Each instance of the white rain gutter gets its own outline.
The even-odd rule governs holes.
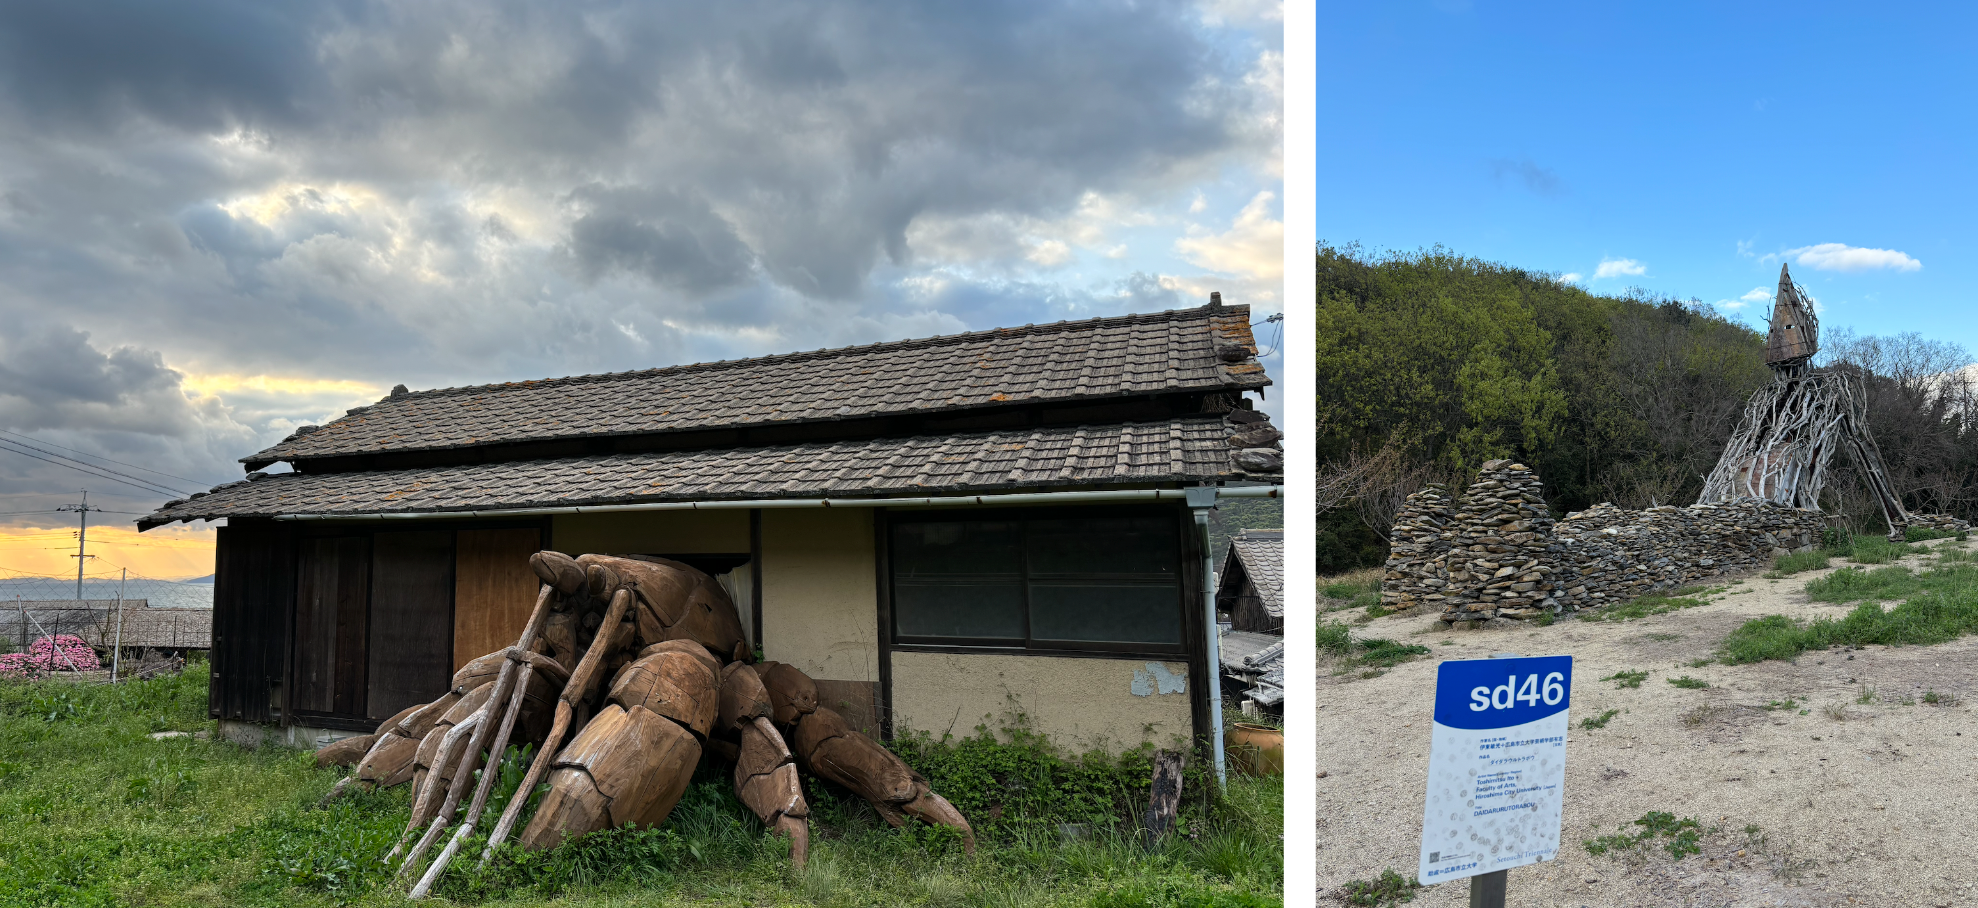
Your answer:
[[[1057,492],[902,498],[795,498],[738,500],[655,502],[585,506],[532,507],[455,511],[355,514],[280,514],[272,519],[286,521],[418,520],[589,514],[645,511],[798,508],[939,507],[950,506],[988,506],[1084,502],[1186,500],[1194,507],[1190,492],[1215,491],[1215,499],[1236,498],[1279,498],[1284,494],[1282,485],[1263,486],[1199,487],[1192,489],[1153,489]]]
[[[1216,619],[1215,603],[1217,579],[1210,536],[1209,513],[1213,510],[1222,490],[1216,487],[1198,487],[1185,490],[1187,501],[1199,531],[1202,550],[1203,587],[1207,678],[1197,680],[1207,685],[1206,692],[1210,708],[1210,720],[1214,767],[1219,786],[1227,786],[1220,679],[1220,626]]]

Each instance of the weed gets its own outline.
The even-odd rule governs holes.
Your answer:
[[[1945,642],[1978,630],[1978,565],[1955,564],[1917,574],[1900,567],[1870,571],[1844,569],[1808,585],[1809,596],[1824,601],[1861,603],[1841,618],[1823,617],[1803,624],[1778,615],[1756,619],[1733,631],[1724,643],[1724,661],[1733,665],[1773,659],[1792,660],[1805,651],[1844,645],[1919,645]],[[1899,604],[1885,609],[1879,602],[1885,599],[1903,599]]]
[[[1933,691],[1926,691],[1922,699],[1925,704],[1936,706],[1952,706],[1958,703],[1958,698],[1953,695],[1943,694]]]
[[[1661,839],[1660,845],[1678,861],[1687,855],[1701,854],[1701,836],[1706,832],[1694,818],[1677,818],[1668,812],[1649,812],[1633,823],[1641,831],[1630,834],[1623,825],[1623,832],[1584,841],[1583,845],[1591,856],[1599,856],[1614,852],[1638,851],[1645,844]]]
[[[1700,727],[1713,721],[1719,717],[1721,709],[1713,705],[1705,704],[1696,707],[1686,712],[1679,719],[1685,727],[1692,728]]]
[[[1773,570],[1764,575],[1767,579],[1777,579],[1803,572],[1829,568],[1830,556],[1827,552],[1819,550],[1810,550],[1781,556],[1775,561]]]
[[[1649,639],[1658,642],[1672,642],[1681,639],[1681,635],[1672,633],[1652,633],[1645,636]]]
[[[1714,663],[1718,661],[1715,657],[1710,658],[1701,658],[1690,660],[1687,664],[1688,667],[1695,668],[1700,668]]]
[[[1906,527],[1904,533],[1904,542],[1914,543],[1947,538],[1953,538],[1958,535],[1958,531],[1942,530],[1925,527]]]
[[[1833,721],[1846,721],[1849,717],[1845,705],[1839,704],[1828,704],[1822,708],[1823,714]]]
[[[1384,570],[1377,568],[1340,576],[1321,588],[1321,594],[1328,598],[1350,602],[1363,594],[1370,593],[1379,595]]]
[[[1788,699],[1783,701],[1777,700],[1769,701],[1763,708],[1768,711],[1776,711],[1780,710],[1791,711],[1799,709],[1796,699]]]
[[[1069,756],[1050,751],[1017,728],[960,740],[906,736],[890,745],[965,813],[977,832],[976,857],[965,857],[953,831],[913,822],[893,830],[867,803],[827,784],[809,785],[812,874],[791,875],[787,840],[769,833],[736,798],[728,772],[703,766],[665,823],[656,829],[604,831],[541,853],[507,847],[485,869],[464,858],[441,880],[435,893],[454,904],[637,904],[1028,905],[1046,902],[1082,905],[1265,908],[1282,902],[1282,779],[1233,776],[1218,792],[1191,758],[1179,834],[1150,850],[1139,840],[1137,815],[1146,807],[1147,754]],[[401,905],[392,868],[380,860],[396,840],[410,811],[409,787],[349,793],[320,809],[315,806],[342,772],[316,768],[312,755],[274,746],[248,751],[220,741],[148,738],[148,732],[209,730],[206,665],[197,662],[181,676],[115,685],[0,683],[0,817],[0,905]],[[514,749],[500,761],[491,814],[513,797],[529,753]],[[1057,824],[1089,819],[1092,836],[1064,843]],[[463,854],[476,855],[485,838],[476,836]]]
[[[1360,610],[1372,617],[1381,617],[1389,612],[1382,605],[1380,596],[1378,592],[1369,592],[1355,596],[1347,608]]]
[[[1704,599],[1696,598],[1696,594],[1708,592],[1695,588],[1685,588],[1666,595],[1651,595],[1641,597],[1629,602],[1593,611],[1580,613],[1582,620],[1593,621],[1622,622],[1704,605],[1708,603]]]
[[[1341,886],[1341,900],[1349,906],[1387,906],[1411,901],[1422,886],[1415,878],[1403,878],[1390,867],[1373,880],[1353,880]]]
[[[1544,612],[1537,616],[1534,622],[1537,626],[1542,627],[1551,626],[1556,620],[1556,614],[1549,612]]]
[[[1617,682],[1617,689],[1639,688],[1649,675],[1648,671],[1622,671],[1599,680]]]
[[[1705,681],[1686,675],[1677,678],[1667,679],[1668,683],[1679,688],[1688,689],[1707,689],[1710,685]]]
[[[1859,693],[1855,700],[1855,704],[1865,705],[1875,703],[1879,698],[1877,689],[1873,686],[1863,685],[1860,689]]]
[[[1580,724],[1583,729],[1591,730],[1604,728],[1612,718],[1618,715],[1620,711],[1616,709],[1609,709],[1596,718],[1583,718]]]
[[[1927,547],[1912,544],[1892,542],[1880,536],[1858,535],[1833,548],[1834,554],[1858,564],[1888,564],[1904,556],[1928,551]]]
[[[1317,646],[1319,650],[1343,656],[1349,653],[1353,642],[1349,626],[1336,622],[1320,622],[1317,629]]]
[[[1363,652],[1356,660],[1362,663],[1386,668],[1390,668],[1400,663],[1431,652],[1428,647],[1415,644],[1403,644],[1386,638],[1362,638],[1355,643]]]

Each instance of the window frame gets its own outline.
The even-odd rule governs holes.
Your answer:
[[[1167,505],[1107,506],[982,509],[944,509],[936,511],[889,509],[883,532],[882,582],[886,603],[884,629],[889,649],[906,652],[1030,655],[1113,658],[1145,657],[1177,662],[1192,654],[1188,605],[1192,586],[1182,508]],[[1177,639],[1172,643],[1071,641],[1039,640],[1032,635],[1032,584],[1038,581],[1029,568],[1031,521],[1103,518],[1157,518],[1168,524],[1174,544],[1173,583]],[[899,632],[898,562],[894,551],[896,530],[904,524],[1017,521],[1022,539],[1017,582],[1021,591],[1022,639],[905,635]],[[1119,581],[1122,575],[1096,572],[1048,573],[1045,580],[1070,582]]]

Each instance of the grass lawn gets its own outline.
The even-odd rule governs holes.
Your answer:
[[[812,853],[805,873],[788,870],[786,843],[770,836],[734,798],[725,777],[702,772],[668,822],[656,830],[614,830],[539,855],[508,851],[482,872],[471,858],[457,861],[438,889],[439,902],[496,905],[895,905],[1255,908],[1282,905],[1282,780],[1236,778],[1212,807],[1192,798],[1183,812],[1184,831],[1153,851],[1138,846],[1124,806],[1145,794],[1134,759],[1060,761],[1020,733],[1013,739],[904,743],[902,752],[977,825],[979,851],[967,858],[951,833],[923,826],[891,830],[863,803],[812,783]],[[205,667],[197,663],[182,676],[108,687],[60,681],[0,683],[0,906],[402,905],[404,888],[378,863],[406,822],[410,787],[343,798],[326,809],[314,808],[342,771],[315,769],[311,755],[279,748],[248,751],[220,741],[149,738],[154,731],[207,731]],[[1067,820],[1085,820],[1091,834],[1068,842],[1057,830]]]
[[[1846,567],[1806,584],[1807,594],[1815,601],[1859,604],[1845,616],[1800,622],[1776,614],[1751,621],[1730,633],[1724,644],[1722,660],[1731,665],[1775,659],[1790,660],[1804,652],[1843,645],[1921,645],[1945,642],[1978,631],[1978,566],[1963,552],[1947,552],[1937,558],[1937,565],[1919,572],[1898,565],[1867,570]]]

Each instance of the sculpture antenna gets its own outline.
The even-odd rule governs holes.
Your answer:
[[[1775,372],[1790,375],[1803,374],[1807,363],[1818,350],[1818,319],[1808,296],[1792,280],[1787,266],[1782,264],[1777,291],[1771,316],[1766,351],[1766,361]]]

